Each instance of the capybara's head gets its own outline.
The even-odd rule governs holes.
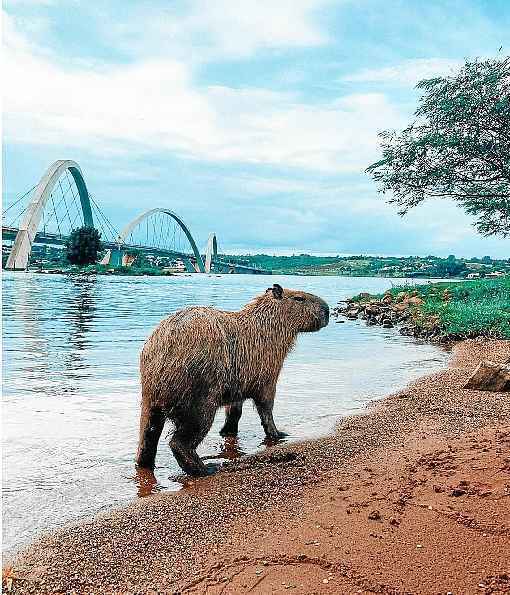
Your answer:
[[[281,317],[282,321],[291,326],[295,332],[314,332],[319,330],[328,325],[329,319],[329,308],[326,302],[316,295],[296,290],[282,288],[279,284],[275,284],[266,290],[266,297],[274,301],[278,313]]]

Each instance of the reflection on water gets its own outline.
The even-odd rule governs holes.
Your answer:
[[[223,444],[220,445],[218,452],[212,455],[201,457],[205,460],[223,460],[223,461],[236,459],[248,453],[240,446],[238,438],[230,436],[223,439]]]
[[[226,309],[236,309],[274,282],[316,293],[332,304],[359,291],[381,291],[390,286],[390,280],[333,277],[189,276],[163,278],[87,277],[5,273],[3,279],[3,359],[3,464],[4,546],[8,551],[30,540],[39,533],[160,490],[179,489],[179,472],[163,435],[158,453],[156,479],[135,472],[133,460],[137,441],[139,397],[138,354],[144,339],[160,320],[174,310],[194,304],[211,305]],[[284,367],[276,395],[275,418],[280,428],[290,433],[290,441],[329,432],[338,417],[361,409],[366,402],[404,385],[410,380],[443,364],[447,355],[436,348],[401,337],[391,330],[365,326],[358,322],[335,325],[334,321],[320,333],[302,335]],[[223,419],[220,411],[211,432],[199,449],[200,455],[216,463],[264,448],[263,435],[255,410],[248,405],[244,409],[238,439],[223,439],[217,434]]]
[[[161,488],[158,483],[157,479],[154,474],[151,470],[145,469],[139,468],[141,469],[136,469],[136,473],[133,479],[137,486],[137,497],[146,497],[158,492]]]

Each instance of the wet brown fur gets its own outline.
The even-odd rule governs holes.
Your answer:
[[[282,435],[276,428],[272,415],[277,380],[285,359],[295,342],[298,333],[317,331],[328,323],[329,311],[325,302],[312,294],[282,288],[276,284],[239,311],[234,312],[222,311],[207,307],[194,307],[182,310],[162,321],[145,343],[141,355],[142,407],[137,465],[153,469],[158,441],[166,418],[173,421],[175,428],[170,445],[177,461],[183,470],[192,475],[203,475],[208,471],[196,453],[197,447],[209,431],[218,407],[226,406],[226,421],[221,433],[225,435],[235,435],[244,400],[253,399],[268,437],[275,440]]]

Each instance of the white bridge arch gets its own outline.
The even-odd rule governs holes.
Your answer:
[[[27,267],[33,243],[48,199],[62,174],[68,170],[71,174],[78,190],[83,216],[84,225],[94,227],[92,211],[88,191],[80,167],[74,160],[58,160],[51,165],[38,183],[24,217],[20,225],[6,264],[6,269],[26,269]]]
[[[176,213],[169,209],[165,208],[156,208],[145,211],[129,223],[121,232],[118,239],[119,247],[122,248],[126,243],[127,239],[131,233],[141,222],[157,213],[163,213],[175,220],[186,236],[191,247],[196,261],[198,272],[207,272],[200,252],[189,230],[181,218]]]
[[[206,272],[262,274],[268,271],[219,258],[216,234],[210,233],[204,257],[200,252],[194,239],[184,221],[172,210],[165,208],[155,208],[143,212],[127,225],[119,235],[89,194],[80,166],[73,160],[58,160],[51,165],[37,184],[28,204],[19,214],[18,219],[22,216],[21,223],[14,225],[2,222],[2,239],[8,241],[13,241],[6,264],[5,269],[27,270],[33,245],[38,242],[44,244],[63,244],[66,239],[60,228],[53,195],[55,187],[59,185],[62,197],[57,207],[64,201],[65,212],[69,220],[71,233],[75,226],[76,217],[80,217],[86,227],[95,227],[92,206],[96,209],[95,215],[101,227],[100,219],[106,226],[108,239],[102,241],[106,251],[101,263],[116,266],[122,265],[124,253],[130,249],[140,247],[130,244],[133,229],[150,216],[161,213],[173,220],[184,234],[191,249],[172,246],[161,248],[144,244],[140,249],[161,251],[166,254],[173,254],[181,258],[188,272]],[[58,234],[48,232],[46,226],[45,209],[50,198],[54,214],[57,225]],[[75,219],[71,218],[64,195],[71,189]],[[31,193],[32,189],[2,212],[2,220],[7,211]],[[68,178],[69,187],[64,193],[60,179],[64,175]],[[80,203],[77,202],[68,173],[70,173],[78,192]],[[42,222],[44,230],[38,230]]]

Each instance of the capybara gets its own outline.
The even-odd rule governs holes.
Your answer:
[[[277,439],[285,435],[277,430],[272,413],[277,380],[283,364],[299,333],[317,331],[326,326],[329,320],[329,307],[322,299],[312,294],[283,288],[277,283],[263,294],[258,296],[238,312],[221,311],[210,307],[193,307],[182,310],[163,320],[150,336],[143,347],[140,360],[142,391],[140,430],[137,466],[154,469],[157,446],[166,418],[170,419],[175,426],[170,445],[178,464],[188,475],[206,475],[209,471],[197,454],[196,449],[209,431],[218,408],[226,405],[226,418],[221,435],[236,435],[244,399],[253,399],[268,439]]]

